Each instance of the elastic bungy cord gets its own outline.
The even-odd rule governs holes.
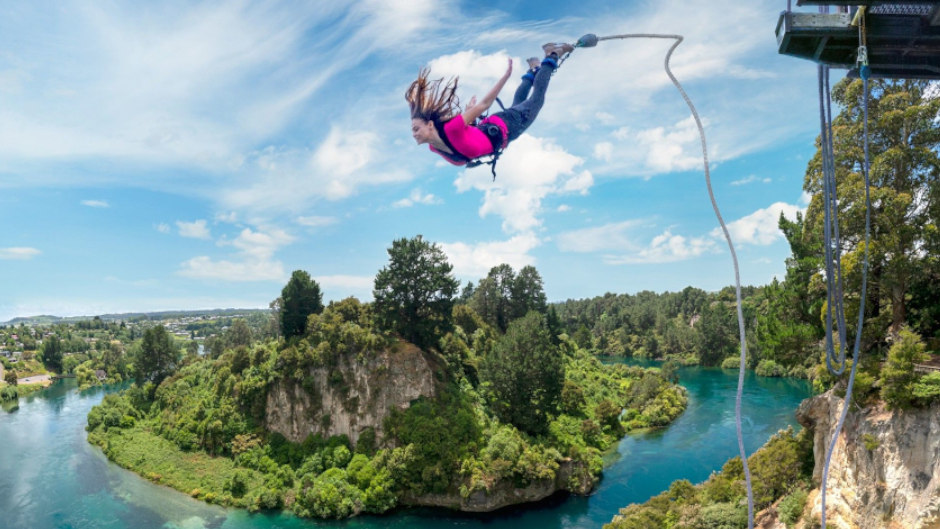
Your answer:
[[[860,300],[858,320],[854,345],[852,365],[840,416],[826,453],[821,486],[821,528],[826,529],[826,495],[828,475],[832,455],[843,426],[851,400],[860,351],[860,344],[863,326],[867,287],[867,274],[869,263],[870,221],[870,187],[869,168],[870,162],[868,128],[869,70],[868,66],[864,16],[860,26],[860,41],[859,60],[862,64],[860,70],[863,86],[863,139],[864,159],[862,169],[865,184],[866,218],[865,225],[865,242]],[[831,365],[830,359],[835,356],[832,341],[831,314],[827,312],[827,367],[831,373],[838,375],[844,372],[845,344],[846,346],[844,322],[840,328],[842,366],[837,374]],[[828,163],[832,170],[831,174],[824,174],[824,180],[831,177],[832,193],[832,204],[836,206],[834,164],[834,155],[831,147],[832,143],[831,114],[827,124],[824,116],[821,137],[826,134],[830,146]],[[837,313],[841,313],[840,323],[845,321],[841,297],[841,268],[840,266],[839,299]],[[827,252],[826,270],[827,276],[831,277],[833,273],[833,263]],[[825,67],[827,106],[830,100],[828,86],[828,68]],[[823,66],[820,66],[820,90],[823,83]],[[821,93],[820,107],[821,115],[825,115]],[[824,173],[827,162],[825,149],[823,155]],[[830,243],[828,236],[825,242],[828,250]],[[830,203],[826,200],[827,215]],[[839,266],[837,250],[837,266]],[[824,189],[828,183],[824,183]],[[831,303],[831,292],[829,296]]]
[[[701,141],[706,183],[712,206],[719,222],[730,250],[731,256],[733,261],[736,287],[737,311],[740,339],[740,356],[739,373],[735,408],[736,416],[736,429],[739,451],[743,466],[746,484],[748,507],[748,528],[753,529],[754,519],[753,497],[750,472],[743,440],[741,412],[744,377],[746,361],[746,343],[742,304],[740,279],[738,261],[730,235],[721,215],[714,194],[711,183],[704,128],[697,112],[692,102],[671,70],[669,64],[672,53],[683,40],[682,35],[640,34],[626,34],[603,37],[598,37],[598,41],[606,40],[636,38],[651,38],[672,39],[676,40],[667,53],[665,60],[665,69],[668,76],[679,92],[691,111],[698,129]]]

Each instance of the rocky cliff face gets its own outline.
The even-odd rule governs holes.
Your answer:
[[[827,487],[827,524],[829,528],[940,529],[940,403],[935,403],[930,408],[904,411],[889,411],[882,404],[861,410],[851,407],[832,456]],[[814,432],[815,481],[821,480],[826,451],[837,424],[844,400],[829,392],[803,401],[797,413],[798,422]],[[818,489],[810,495],[807,507],[818,520],[821,499]]]
[[[431,398],[437,395],[437,373],[441,372],[435,357],[406,342],[401,342],[389,350],[368,353],[362,360],[355,355],[340,356],[335,366],[311,369],[303,383],[282,379],[269,390],[266,404],[265,427],[270,431],[279,432],[291,441],[302,442],[309,434],[319,434],[326,438],[346,434],[355,446],[363,429],[375,428],[377,439],[381,439],[383,422],[392,408],[406,409],[413,400],[423,396]]]
[[[468,512],[490,512],[505,507],[522,503],[541,501],[559,491],[565,490],[581,495],[588,495],[599,480],[593,476],[583,463],[567,459],[560,462],[554,479],[539,480],[521,488],[515,486],[511,480],[501,480],[488,491],[475,491],[466,497],[461,496],[457,491],[445,494],[406,495],[402,500],[403,504],[411,506],[441,507]]]

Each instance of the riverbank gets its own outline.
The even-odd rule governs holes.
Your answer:
[[[0,457],[0,512],[4,513],[3,526],[12,529],[57,529],[66,525],[76,529],[160,527],[179,528],[224,527],[228,529],[323,529],[325,523],[307,520],[285,513],[251,513],[242,509],[224,509],[150,481],[109,462],[100,449],[86,441],[87,412],[114,388],[96,388],[78,393],[75,380],[58,381],[47,390],[22,400],[19,411],[0,417],[0,442],[5,448]],[[626,436],[607,460],[603,478],[592,495],[585,497],[560,495],[532,506],[510,508],[491,514],[463,514],[437,509],[402,509],[380,517],[362,516],[347,522],[328,522],[333,529],[523,529],[602,527],[627,503],[641,503],[663,491],[677,478],[701,482],[737,452],[733,418],[737,375],[712,369],[683,368],[678,371],[681,384],[688,389],[689,401],[686,411],[665,430]],[[810,393],[804,381],[759,378],[748,375],[745,384],[745,445],[749,453],[766,442],[772,433],[795,423],[793,412]],[[23,460],[31,461],[28,467],[21,466]],[[643,465],[632,463],[642,457]],[[16,481],[3,477],[16,475]]]

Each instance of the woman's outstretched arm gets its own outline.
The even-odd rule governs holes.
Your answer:
[[[470,103],[462,115],[466,125],[472,125],[493,103],[505,84],[508,80],[512,71],[512,61],[511,57],[508,61],[507,71],[479,103],[475,103],[475,98],[471,98]]]

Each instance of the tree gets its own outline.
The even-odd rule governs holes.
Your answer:
[[[252,333],[246,321],[242,317],[234,320],[232,326],[227,333],[227,340],[230,347],[245,346],[249,346],[252,341]]]
[[[489,384],[494,398],[493,407],[499,417],[526,432],[537,435],[546,432],[551,416],[556,413],[564,383],[565,373],[563,356],[557,347],[552,344],[542,315],[534,311],[523,318],[513,321],[505,333],[497,342],[494,348],[484,358],[480,367],[481,380]]]
[[[390,263],[379,271],[375,279],[373,292],[376,319],[381,328],[399,333],[404,338],[421,347],[426,347],[436,343],[438,339],[452,329],[452,310],[459,283],[452,275],[452,266],[448,262],[444,253],[437,245],[427,242],[419,235],[411,239],[404,238],[394,241],[388,251]]]
[[[533,310],[543,314],[547,313],[547,302],[542,279],[536,268],[529,264],[521,269],[519,273],[516,277],[511,289],[512,297],[512,310],[514,318],[522,317]]]
[[[43,342],[40,353],[40,357],[44,365],[49,369],[56,372],[62,371],[63,351],[63,346],[62,341],[55,335],[53,335]]]
[[[881,395],[890,408],[906,408],[912,405],[914,384],[918,378],[913,368],[915,363],[922,362],[926,359],[925,346],[918,335],[904,326],[900,331],[897,342],[889,349],[886,362],[882,370],[882,384]]]
[[[16,370],[6,370],[4,373],[4,381],[11,386],[15,386],[19,383],[17,381],[18,376]]]
[[[290,339],[304,334],[306,330],[307,317],[312,314],[320,314],[323,310],[322,295],[318,283],[304,270],[295,270],[281,293],[280,314],[280,330],[285,339]]]
[[[142,386],[147,382],[152,382],[156,387],[175,370],[180,356],[179,351],[171,336],[162,325],[147,329],[144,333],[135,364],[135,378],[138,385]]]
[[[938,177],[940,173],[940,124],[936,119],[940,106],[940,99],[927,81],[906,80],[902,81],[872,80],[869,107],[870,168],[872,219],[867,312],[870,323],[879,326],[877,337],[883,336],[885,326],[894,335],[908,320],[911,287],[923,275],[925,256],[930,256],[931,233],[937,230]],[[864,95],[861,81],[845,78],[833,88],[832,98],[842,110],[833,122],[836,178],[839,184],[838,188],[840,232],[847,297],[846,313],[856,312],[860,289],[865,221],[865,196],[862,170],[863,155],[862,136]],[[823,209],[821,157],[818,150],[807,170],[803,189],[814,194],[806,215],[807,226],[815,239],[820,240],[823,232]]]

